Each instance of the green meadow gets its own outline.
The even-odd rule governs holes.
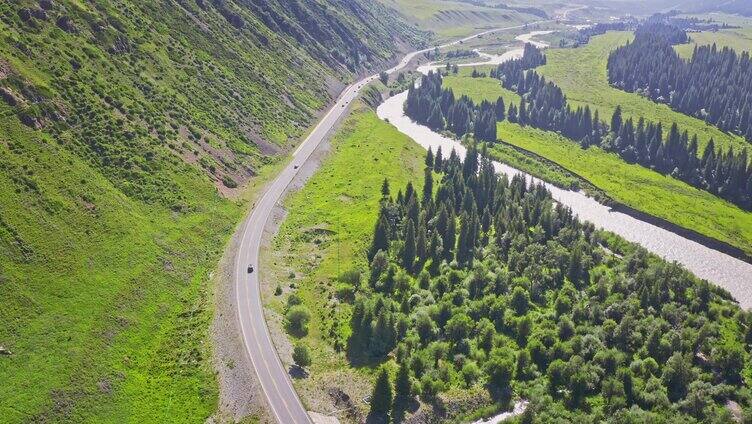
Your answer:
[[[367,269],[365,253],[368,247],[378,212],[382,182],[387,177],[396,197],[396,190],[412,180],[420,190],[425,150],[359,103],[331,141],[331,150],[319,168],[303,188],[289,196],[285,202],[287,216],[263,261],[271,270],[272,281],[282,289],[283,295],[270,295],[264,300],[276,312],[283,314],[289,293],[296,293],[311,313],[308,334],[296,341],[309,346],[312,357],[310,378],[295,380],[296,387],[305,403],[310,406],[318,405],[329,396],[323,390],[332,382],[348,387],[349,394],[368,395],[370,390],[371,368],[352,368],[343,353],[334,350],[334,345],[344,346],[349,335],[350,308],[348,294],[352,292],[352,278],[346,275]]]
[[[716,32],[707,32],[693,33],[689,34],[690,38],[690,42],[686,44],[675,46],[675,50],[684,58],[691,58],[695,46],[709,45],[716,44],[718,48],[728,47],[740,52],[745,51],[752,52],[752,28],[748,27],[738,28],[723,30]]]
[[[621,105],[625,117],[644,118],[650,121],[663,123],[664,127],[669,127],[676,122],[681,129],[698,135],[702,150],[710,138],[714,139],[717,147],[740,149],[749,145],[740,137],[725,133],[701,120],[673,111],[669,106],[657,103],[633,93],[629,93],[610,86],[607,79],[606,66],[609,53],[617,47],[625,44],[633,38],[633,34],[629,32],[610,32],[601,36],[593,37],[587,45],[574,49],[551,49],[546,51],[547,64],[537,69],[539,73],[555,83],[561,88],[573,107],[588,105],[594,110],[598,110],[602,119],[610,119],[617,105]]]

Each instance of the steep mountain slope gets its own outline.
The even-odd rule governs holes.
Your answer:
[[[368,0],[240,0],[236,1],[168,0],[157,2],[52,0],[0,2],[0,344],[7,355],[0,355],[0,416],[4,422],[35,421],[145,422],[202,421],[216,409],[217,393],[206,335],[213,305],[208,279],[223,246],[246,207],[239,188],[280,160],[343,83],[356,73],[390,60],[398,50],[421,43],[424,34],[403,23],[394,12]]]

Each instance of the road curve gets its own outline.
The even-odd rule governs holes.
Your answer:
[[[288,186],[296,175],[300,165],[307,161],[313,152],[326,137],[341,117],[348,112],[348,106],[358,95],[362,87],[378,78],[378,75],[371,75],[347,87],[324,117],[294,152],[290,162],[267,188],[262,197],[255,204],[251,212],[240,227],[241,237],[235,259],[234,274],[238,319],[246,352],[250,359],[272,413],[278,423],[285,424],[311,423],[311,419],[294,389],[290,378],[276,351],[265,321],[258,277],[259,254],[264,228],[268,222],[275,204],[281,200]],[[410,53],[403,58],[398,65],[385,72],[392,73],[404,68],[415,56],[434,49],[430,48]],[[499,31],[522,28],[526,25],[494,29],[439,46],[441,48],[457,44],[479,36]],[[246,269],[250,264],[257,270],[249,274]]]

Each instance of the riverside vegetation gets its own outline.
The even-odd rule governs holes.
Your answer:
[[[380,210],[368,256],[371,265],[356,289],[347,354],[352,362],[387,361],[375,382],[371,404],[373,418],[388,416],[397,423],[415,408],[416,399],[431,405],[446,391],[484,387],[503,410],[516,397],[530,400],[521,422],[669,422],[734,422],[726,401],[736,401],[745,411],[750,407],[749,376],[749,348],[752,337],[749,314],[741,311],[723,290],[699,280],[675,264],[666,263],[641,248],[578,221],[567,208],[554,203],[543,186],[529,186],[519,175],[510,180],[496,175],[486,154],[471,146],[464,163],[453,154],[446,158],[428,152],[422,191],[409,184],[395,196],[388,182],[383,183]]]
[[[685,44],[689,39],[685,31],[677,27],[659,21],[641,26],[636,32],[634,41],[613,51],[608,60],[609,81],[616,86],[630,92],[639,92],[656,101],[670,104],[672,108],[686,114],[703,119],[725,131],[739,134],[752,142],[752,117],[751,104],[752,89],[749,52],[738,53],[728,46],[718,50],[715,45],[695,46],[690,60],[682,60],[672,45]]]
[[[419,88],[411,90],[406,106],[406,113],[418,122],[425,123],[433,129],[441,130],[445,127],[461,137],[472,130],[476,139],[484,141],[496,141],[494,119],[501,122],[507,117],[511,122],[560,133],[566,137],[577,141],[586,148],[593,144],[616,153],[629,163],[637,163],[712,192],[747,209],[752,209],[752,173],[746,148],[740,152],[716,150],[713,140],[700,152],[697,135],[690,137],[687,131],[681,132],[675,123],[664,138],[662,123],[645,122],[642,117],[636,125],[630,118],[622,119],[621,107],[617,107],[608,125],[600,119],[598,110],[592,113],[588,105],[572,110],[561,89],[535,72],[526,70],[545,64],[545,56],[528,43],[521,59],[505,62],[490,74],[500,79],[504,88],[517,92],[522,100],[518,105],[510,104],[505,116],[504,97],[499,97],[494,106],[484,100],[474,114],[467,111],[475,109],[469,98],[463,96],[456,102],[452,90],[441,89],[442,81],[439,73],[429,75]]]
[[[295,388],[307,406],[318,411],[341,409],[343,405],[333,406],[328,390],[343,390],[362,409],[360,400],[368,395],[374,371],[368,367],[350,367],[344,352],[350,332],[348,323],[352,308],[353,282],[360,278],[359,270],[367,269],[368,264],[365,256],[380,201],[379,190],[385,177],[399,185],[420,183],[423,160],[423,149],[380,118],[359,99],[354,105],[352,112],[332,139],[331,152],[305,186],[290,195],[284,202],[287,215],[262,262],[264,269],[270,269],[273,284],[264,300],[274,312],[282,316],[293,341],[298,345],[307,346],[310,353],[309,378],[294,380]],[[364,415],[367,411],[355,408],[352,413]]]
[[[629,118],[623,118],[620,106],[615,109],[609,125],[600,119],[598,110],[592,112],[588,104],[572,109],[560,88],[528,68],[545,64],[546,58],[530,45],[522,59],[504,63],[490,73],[501,80],[501,94],[495,102],[496,116],[515,125],[505,127],[514,131],[500,134],[501,139],[564,165],[567,170],[580,175],[615,199],[629,205],[749,251],[750,228],[736,221],[749,222],[750,214],[684,185],[682,181],[735,201],[741,206],[749,207],[751,170],[745,150],[735,152],[716,149],[712,142],[706,146],[703,157],[699,157],[699,142],[674,124],[664,137],[662,123],[647,123],[642,119],[636,124]],[[625,171],[624,178],[634,179],[636,184],[625,185],[613,180],[614,173],[606,170],[604,175],[599,166],[589,168],[581,162],[568,160],[575,152],[565,152],[563,156],[554,152],[556,145],[543,146],[515,143],[521,136],[517,127],[529,126],[559,133],[584,147],[597,146],[592,152],[574,156],[588,157],[597,163],[603,158]],[[471,125],[456,126],[453,104],[454,94],[450,89],[441,89],[444,79],[437,73],[424,78],[425,83],[410,93],[408,103],[420,104],[432,111],[436,105],[444,124],[434,116],[432,126],[439,129],[447,128],[460,136],[473,131],[477,113],[464,119]],[[625,162],[641,164],[647,171],[628,166],[596,152],[601,149],[617,153]],[[682,206],[679,214],[666,214],[666,204]],[[415,113],[415,108],[406,108],[406,112],[420,122],[427,115]],[[636,199],[633,194],[645,190],[657,194]],[[672,176],[676,182],[660,178],[654,171]],[[489,98],[479,94],[481,105],[490,105]],[[693,205],[698,201],[716,206],[698,208]],[[708,213],[715,216],[714,220],[697,219],[695,215],[707,217]],[[471,99],[461,96],[462,102],[474,107]],[[500,113],[503,103],[509,104],[506,114]],[[738,217],[728,221],[727,216]]]

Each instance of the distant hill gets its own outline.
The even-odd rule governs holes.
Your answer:
[[[718,1],[708,0],[584,0],[580,3],[620,13],[626,13],[638,16],[646,16],[660,12],[664,13],[674,10],[689,13],[696,13],[719,12],[748,16],[752,16],[752,3],[748,0],[722,0]]]
[[[671,9],[689,13],[719,12],[733,14],[737,14],[745,16],[752,16],[752,3],[748,0],[722,0],[718,1],[708,0],[685,0],[677,2],[666,0],[666,3],[662,5],[663,13]]]
[[[745,16],[752,16],[752,3],[748,0],[732,0],[715,2],[704,0],[696,1],[697,5],[692,7],[692,11],[703,12],[710,12],[715,11],[734,14],[739,14]]]
[[[524,6],[513,6],[495,1],[471,0],[378,0],[383,4],[399,12],[405,19],[423,29],[433,32],[438,40],[448,40],[477,33],[487,29],[513,26],[541,20],[547,14],[539,8]]]

